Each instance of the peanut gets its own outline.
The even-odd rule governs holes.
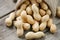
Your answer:
[[[41,20],[41,16],[40,16],[38,7],[34,4],[32,6],[32,11],[34,12],[33,16],[35,20],[40,21]]]
[[[51,15],[51,10],[48,9],[46,12],[46,14]]]
[[[12,20],[14,20],[16,16],[15,17],[15,12],[11,12],[13,13],[10,13],[9,18]]]
[[[18,21],[14,21],[14,26],[18,28],[20,28],[21,25],[22,27],[23,23],[21,20],[16,20]]]
[[[26,39],[32,39],[44,37],[46,35],[42,32],[35,32],[37,33],[32,32],[28,32],[25,36]]]
[[[41,20],[43,22],[47,22],[49,19],[49,15],[46,15],[42,17]]]
[[[13,12],[8,16],[10,17],[6,18],[5,22],[7,26],[11,26],[12,24],[12,22],[15,18],[15,12]]]
[[[17,20],[22,20],[21,16],[20,16],[15,19]]]
[[[17,28],[17,33],[18,37],[21,36],[23,36],[24,32],[23,27],[23,22],[19,20],[18,20],[14,22],[14,26],[18,27]]]
[[[51,33],[55,33],[57,29],[55,24],[51,24],[50,31]]]
[[[5,23],[8,27],[12,25],[12,20],[10,18],[6,18],[5,21]]]
[[[23,21],[23,22],[27,22],[27,14],[25,10],[24,9],[21,13],[21,17]]]
[[[37,0],[38,3],[41,3],[43,1],[41,0]]]
[[[31,17],[33,16],[27,15],[27,22],[31,24],[34,24],[35,22],[33,18]]]
[[[40,6],[39,5],[36,0],[30,0],[31,4],[35,4],[36,6]]]
[[[46,22],[42,22],[40,25],[40,29],[41,31],[45,30],[45,29],[47,25],[47,23]]]
[[[42,9],[47,10],[48,10],[48,5],[46,3],[42,3],[40,4]]]
[[[29,5],[26,9],[26,12],[29,14],[27,15],[32,15],[32,10],[30,6]]]
[[[43,16],[47,13],[42,9],[40,9],[40,15]]]
[[[60,7],[57,7],[57,12],[56,14],[59,18],[60,16]]]
[[[53,23],[53,20],[50,18],[47,23],[48,27],[50,28]]]
[[[39,22],[35,21],[35,22],[32,26],[32,30],[36,32],[39,31]]]
[[[17,35],[18,37],[23,36],[24,32],[23,28],[20,29],[19,27],[17,30]]]
[[[23,27],[24,29],[25,30],[29,30],[30,28],[30,24],[28,23],[24,23]]]

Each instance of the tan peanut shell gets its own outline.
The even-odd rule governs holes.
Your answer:
[[[40,16],[38,7],[34,4],[32,6],[33,16],[35,20],[40,21],[41,20],[41,16]]]
[[[40,4],[42,9],[47,10],[48,10],[48,5],[45,3],[43,2]]]
[[[45,30],[45,29],[47,25],[47,23],[46,22],[42,22],[40,25],[40,27],[39,27],[41,31]]]
[[[54,33],[58,30],[57,29],[55,24],[52,24],[50,28],[50,32],[53,33]]]
[[[15,17],[15,12],[12,12],[9,16],[9,17],[5,19],[5,22],[7,26],[11,26],[12,24],[13,19],[14,20],[16,16]]]
[[[36,0],[30,0],[31,2],[31,4],[35,4],[36,6],[40,6],[39,5]]]
[[[26,11],[28,15],[32,15],[32,10],[30,6],[29,5],[26,9]]]
[[[28,23],[24,23],[23,26],[24,30],[29,30],[30,28],[30,24]]]
[[[47,23],[48,27],[50,28],[53,23],[53,20],[50,18]]]
[[[23,36],[24,32],[23,28],[18,28],[17,31],[17,36],[19,37]]]
[[[9,18],[12,20],[14,20],[16,16],[15,12],[11,12],[13,13],[10,13]]]
[[[34,4],[33,3],[32,8],[33,12],[37,14],[39,14],[39,8]]]
[[[23,21],[23,22],[27,22],[27,14],[25,10],[24,9],[21,13],[21,17]]]
[[[22,9],[21,11],[20,9],[16,11],[16,17],[20,16]]]
[[[46,15],[42,17],[41,20],[43,22],[47,22],[49,19],[49,15]]]
[[[35,21],[35,22],[32,26],[32,30],[36,32],[40,31],[39,30],[39,22]]]
[[[20,20],[18,20],[14,22],[14,26],[18,27],[17,28],[17,35],[18,37],[23,36],[24,32],[23,26],[23,22]]]
[[[20,20],[16,20],[18,21],[14,21],[14,26],[18,28],[22,27],[23,26],[23,22]]]
[[[42,32],[35,32],[37,33],[32,32],[28,32],[25,36],[26,39],[34,39],[44,37],[46,35]]]
[[[42,9],[40,9],[40,15],[43,16],[47,13]]]
[[[59,18],[60,16],[60,7],[57,7],[57,12],[56,14]]]
[[[6,18],[5,20],[5,24],[8,26],[11,26],[12,24],[12,20],[10,18]]]
[[[49,14],[47,15],[51,16],[51,10],[47,9],[49,10],[46,10],[46,14]]]
[[[40,21],[41,20],[41,16],[38,14],[34,13],[33,16],[36,21]]]
[[[27,15],[27,22],[31,24],[34,24],[35,22],[31,15]]]
[[[22,20],[21,16],[20,16],[15,19],[17,20]]]
[[[26,8],[30,3],[28,0],[22,4],[20,8],[22,11],[22,9],[25,10]]]
[[[38,3],[41,3],[43,1],[41,0],[37,0]]]

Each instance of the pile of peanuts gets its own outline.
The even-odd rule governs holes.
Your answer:
[[[46,3],[42,0],[29,0],[25,1],[22,5],[21,3],[20,9],[15,12],[13,12],[8,16],[10,17],[6,18],[5,22],[8,27],[12,27],[11,26],[13,23],[14,25],[17,29],[17,34],[19,37],[23,36],[24,32],[24,30],[30,30],[32,27],[32,31],[29,32],[25,34],[25,38],[27,39],[31,39],[40,38],[45,36],[45,33],[43,32],[46,28],[46,27],[50,28],[50,32],[53,33],[55,33],[57,28],[56,27],[56,26],[53,22],[52,18],[51,17],[51,11]],[[14,21],[12,20],[17,19]]]

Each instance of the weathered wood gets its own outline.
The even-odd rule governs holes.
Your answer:
[[[8,13],[13,10],[14,10],[15,6],[15,3],[13,3],[13,0],[0,0],[0,17]]]

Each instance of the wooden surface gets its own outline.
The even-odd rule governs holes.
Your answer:
[[[11,11],[15,8],[15,3],[14,5],[13,0],[0,0],[0,17]]]
[[[26,40],[24,37],[18,38],[16,34],[16,28],[13,25],[12,28],[7,28],[4,21],[8,17],[8,15],[0,19],[0,40]],[[6,4],[6,8],[5,5],[1,5],[7,3],[6,1],[8,0],[0,0],[0,17],[14,9],[14,5],[16,5],[13,3],[12,5],[11,2],[12,2],[12,0],[9,0],[8,4]],[[59,24],[57,24],[57,32],[55,34],[52,34],[50,32],[45,32],[46,36],[44,38],[41,38],[41,39],[36,39],[36,40],[60,40],[60,23]],[[4,1],[4,3],[2,1]],[[3,8],[5,8],[4,10]],[[58,20],[56,19],[58,21]],[[11,2],[10,1],[11,1]],[[9,3],[10,3],[10,4]],[[9,5],[8,4],[9,4]],[[59,5],[59,4],[58,5]]]

